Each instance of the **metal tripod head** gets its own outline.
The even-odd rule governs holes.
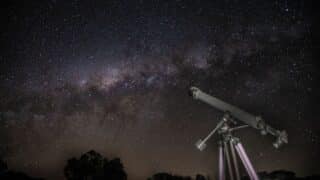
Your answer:
[[[227,172],[229,176],[230,180],[235,180],[233,179],[241,180],[239,170],[236,154],[237,153],[249,176],[251,180],[260,180],[250,161],[239,139],[239,138],[233,136],[232,133],[233,131],[248,127],[248,125],[236,126],[237,122],[233,120],[232,116],[227,111],[221,120],[214,129],[210,132],[208,136],[202,140],[201,139],[196,143],[196,147],[201,151],[206,148],[206,142],[213,134],[217,132],[221,136],[221,140],[219,142],[219,180],[225,180],[227,176],[226,175]],[[225,170],[225,162],[228,168],[228,171]]]
[[[226,112],[223,116],[223,117],[217,125],[203,140],[201,139],[198,140],[195,145],[201,151],[203,151],[206,147],[206,143],[212,136],[214,134],[217,132],[220,134],[224,134],[229,133],[232,131],[240,129],[247,127],[249,126],[247,125],[245,125],[231,128],[230,124],[231,125],[232,124],[236,125],[237,123],[232,117],[229,112]]]

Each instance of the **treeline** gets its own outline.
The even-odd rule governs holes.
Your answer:
[[[31,177],[24,173],[20,172],[13,171],[8,169],[8,167],[6,163],[0,159],[0,179],[3,180],[42,180],[42,178],[35,178]]]
[[[72,158],[68,160],[66,165],[64,168],[64,175],[67,180],[128,180],[127,175],[124,169],[124,167],[119,158],[109,160],[98,153],[92,150],[80,156],[80,158]],[[320,176],[310,176],[302,178],[296,177],[295,173],[288,171],[279,170],[270,173],[264,172],[260,172],[259,176],[261,180],[319,180]],[[37,178],[31,177],[24,173],[15,171],[9,170],[6,163],[0,159],[0,179],[3,180],[41,180],[44,178]],[[181,176],[169,174],[170,173],[157,173],[146,180],[209,180],[209,177],[205,177],[199,174],[194,178],[186,176]],[[249,177],[243,177],[242,180],[249,180]]]
[[[152,176],[153,177],[146,179],[149,180],[192,180],[192,178],[187,176],[185,177],[183,176],[173,175],[166,173],[158,173]],[[209,180],[209,178],[205,178],[204,176],[198,174],[197,176],[196,174],[195,180]]]

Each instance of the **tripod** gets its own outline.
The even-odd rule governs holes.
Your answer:
[[[237,159],[236,153],[237,153],[249,176],[251,180],[260,180],[250,161],[239,139],[239,138],[233,136],[231,132],[240,129],[247,127],[247,125],[232,128],[228,125],[231,123],[235,124],[236,123],[232,118],[229,113],[225,113],[222,120],[218,124],[215,129],[213,129],[207,137],[203,140],[199,140],[195,145],[202,151],[206,147],[205,143],[217,130],[221,137],[221,139],[219,142],[219,180],[226,180],[226,177],[231,180],[240,180],[240,174]],[[226,165],[228,169],[226,172]],[[228,176],[226,176],[227,172],[228,172]]]

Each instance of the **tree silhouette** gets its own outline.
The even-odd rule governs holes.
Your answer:
[[[168,173],[163,172],[161,173],[157,173],[152,176],[153,177],[148,178],[148,180],[192,180],[192,178],[188,176],[183,177],[185,176],[172,175]],[[210,179],[206,179],[203,175],[197,174],[194,180],[208,180]]]
[[[195,180],[205,180],[207,179],[203,176],[199,174],[198,175],[197,173],[196,178]]]
[[[104,174],[107,179],[114,180],[126,180],[127,178],[127,176],[123,169],[124,169],[122,164],[119,158],[116,158],[108,162],[104,168]]]
[[[0,179],[3,180],[13,180],[11,179],[18,180],[43,180],[40,178],[33,178],[24,173],[20,172],[16,172],[16,171],[9,170],[7,165],[4,161],[0,159]]]
[[[7,171],[8,169],[7,165],[4,161],[0,159],[0,172],[1,174]]]
[[[320,178],[320,176],[318,175],[309,176],[305,177],[296,177],[296,174],[293,172],[285,170],[277,170],[269,173],[267,172],[260,172],[258,173],[260,180],[319,180]],[[249,180],[251,179],[247,176],[245,176],[240,179],[244,180]]]
[[[74,158],[68,159],[67,164],[64,169],[64,172],[66,179],[71,180],[88,180],[86,179],[95,180],[100,180],[104,179],[111,180],[126,180],[127,176],[125,172],[122,164],[119,158],[114,159],[110,161],[107,159],[103,157],[98,153],[92,150],[82,155],[79,159]]]
[[[173,175],[166,173],[156,173],[158,174],[154,174],[151,178],[148,178],[148,180],[191,180],[191,177],[185,177],[181,176]]]

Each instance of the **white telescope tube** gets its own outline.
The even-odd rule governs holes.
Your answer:
[[[286,131],[280,131],[275,129],[268,125],[263,121],[261,117],[253,115],[236,107],[221,100],[217,98],[203,92],[199,89],[195,87],[191,87],[190,90],[191,94],[195,100],[196,99],[197,99],[210,105],[223,112],[228,112],[233,117],[254,128],[260,130],[263,135],[267,134],[268,133],[277,137],[277,139],[275,143],[273,143],[274,147],[278,148],[279,147],[284,143],[288,143],[288,140]]]

